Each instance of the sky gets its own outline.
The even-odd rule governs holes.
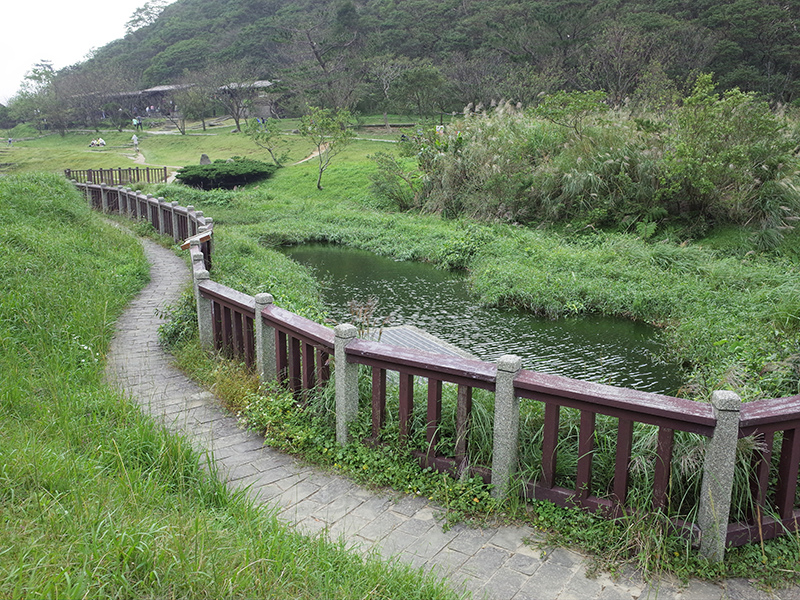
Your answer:
[[[148,0],[71,0],[67,2],[56,0],[11,0],[3,3],[0,19],[0,104],[5,104],[17,92],[24,77],[34,64],[43,60],[50,60],[56,70],[83,61],[91,51],[125,35],[125,24],[137,9]]]

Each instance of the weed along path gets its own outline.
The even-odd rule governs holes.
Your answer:
[[[532,547],[525,542],[536,537],[532,528],[511,526],[479,529],[458,525],[445,532],[436,517],[439,509],[423,498],[369,491],[342,477],[317,470],[263,445],[263,437],[239,428],[236,418],[222,410],[213,394],[197,386],[176,369],[158,342],[159,310],[176,301],[189,280],[189,271],[183,260],[148,240],[142,242],[152,267],[151,281],[120,317],[108,357],[107,375],[145,410],[171,430],[189,439],[196,448],[210,457],[229,486],[245,489],[253,499],[277,510],[281,517],[305,533],[341,538],[356,552],[372,552],[435,572],[449,581],[455,590],[472,591],[473,597],[497,600],[633,600],[646,599],[703,600],[779,598],[785,600],[800,598],[798,590],[787,590],[787,595],[775,597],[757,590],[744,580],[730,580],[721,585],[694,581],[682,589],[668,581],[646,584],[634,576],[613,580],[603,573],[593,578],[586,577],[588,561],[579,554],[563,549]]]

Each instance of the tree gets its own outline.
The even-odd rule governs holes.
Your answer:
[[[384,124],[387,131],[390,129],[388,119],[388,110],[394,99],[394,94],[389,95],[394,83],[401,78],[406,71],[410,70],[414,66],[413,62],[405,57],[396,57],[392,55],[381,55],[372,59],[370,66],[370,74],[380,86],[383,108]]]
[[[267,150],[276,166],[281,168],[282,162],[286,160],[288,156],[288,152],[284,152],[278,156],[275,156],[279,146],[283,140],[281,130],[277,119],[259,119],[253,118],[246,121],[245,125],[244,132],[256,145]]]
[[[350,142],[354,135],[349,126],[351,119],[351,113],[345,109],[334,110],[308,106],[308,113],[302,117],[299,130],[301,135],[312,142],[316,149],[316,156],[318,160],[318,172],[317,189],[322,190],[321,180],[324,172],[330,164],[333,158],[341,152]]]
[[[281,52],[285,69],[281,77],[297,96],[325,107],[352,107],[358,102],[368,70],[362,49],[362,36],[357,9],[352,2],[346,2],[337,7],[332,4],[314,2],[304,6],[290,4],[281,9],[271,21],[273,37]]]
[[[157,19],[169,2],[166,0],[148,0],[145,4],[136,10],[125,24],[127,34],[129,34],[143,27],[153,24]]]

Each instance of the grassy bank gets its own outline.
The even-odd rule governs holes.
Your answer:
[[[323,540],[298,535],[206,473],[201,459],[186,443],[143,416],[134,405],[103,383],[104,359],[116,316],[147,279],[147,267],[138,243],[89,212],[79,194],[58,177],[35,175],[0,178],[0,217],[5,224],[0,233],[0,277],[3,291],[0,298],[0,596],[7,598],[147,597],[218,598],[273,597],[290,598],[453,598],[440,584],[404,568],[390,569],[376,560],[365,560]]]
[[[797,238],[789,234],[782,252],[753,252],[744,229],[715,230],[703,239],[685,242],[654,236],[645,242],[633,234],[603,233],[589,227],[534,229],[505,224],[443,219],[436,215],[394,212],[370,194],[368,176],[375,167],[365,156],[387,148],[387,143],[362,140],[348,148],[325,175],[323,192],[316,190],[315,164],[309,162],[279,170],[272,179],[236,192],[199,192],[178,186],[156,186],[147,191],[202,208],[215,222],[215,279],[248,293],[271,292],[280,306],[320,320],[323,316],[318,296],[319,285],[306,270],[275,250],[278,245],[322,240],[350,245],[403,259],[428,261],[446,267],[466,268],[472,289],[487,303],[521,306],[550,318],[596,312],[647,321],[657,326],[666,344],[666,358],[684,365],[687,380],[679,395],[704,400],[715,389],[735,389],[746,400],[798,393],[798,348],[797,267],[788,257]],[[266,433],[270,443],[379,484],[435,498],[457,518],[478,514],[522,518],[540,528],[555,531],[553,543],[576,544],[609,561],[632,560],[652,574],[667,570],[680,575],[753,577],[773,585],[793,576],[800,556],[799,540],[791,537],[730,552],[724,565],[711,566],[698,559],[688,544],[672,536],[664,518],[607,522],[540,503],[532,507],[494,505],[479,482],[468,482],[462,487],[429,473],[422,473],[395,451],[373,453],[359,445],[335,450],[324,422],[330,418],[329,398],[321,395],[311,413],[298,410],[288,398],[270,389],[263,395],[242,387],[236,366],[205,362],[190,344],[184,356],[198,378],[230,392],[232,407],[249,410],[250,421]],[[696,462],[681,459],[675,481],[688,488]],[[163,149],[164,164],[191,154],[178,154],[177,135]],[[696,439],[680,449],[688,459],[698,456]],[[538,418],[534,413],[525,422],[534,437]]]
[[[202,207],[216,222],[218,261],[215,277],[248,293],[270,291],[287,307],[307,314],[316,310],[315,288],[306,271],[273,250],[274,246],[327,240],[403,259],[428,261],[444,267],[468,268],[468,282],[477,296],[486,304],[519,306],[549,318],[594,313],[635,319],[655,325],[665,343],[665,359],[685,366],[686,384],[679,395],[706,400],[714,389],[733,389],[745,400],[791,395],[799,392],[800,318],[798,270],[793,260],[773,253],[756,253],[728,232],[690,244],[642,240],[634,235],[588,231],[579,233],[447,220],[431,215],[381,211],[369,194],[368,174],[372,165],[362,157],[355,150],[332,168],[322,193],[313,188],[313,165],[305,164],[279,170],[271,180],[245,191],[202,194],[176,186],[157,188],[156,194]]]

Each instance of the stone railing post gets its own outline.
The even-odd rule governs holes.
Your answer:
[[[187,211],[187,237],[191,237],[197,233],[196,224],[194,220],[194,214],[195,208],[193,205],[189,205],[186,207]]]
[[[157,202],[156,209],[158,217],[158,225],[159,234],[164,235],[166,234],[165,220],[163,214],[162,207],[167,204],[163,197],[158,197]]]
[[[208,299],[203,297],[199,290],[199,285],[204,282],[210,280],[210,275],[205,269],[195,272],[194,278],[198,320],[199,341],[202,347],[207,350],[213,350],[214,344],[212,302]]]
[[[275,329],[264,323],[261,313],[266,307],[273,304],[274,300],[272,295],[267,293],[260,293],[255,296],[255,317],[254,321],[256,352],[256,363],[260,379],[262,383],[269,381],[275,380],[277,376],[276,336]]]
[[[358,408],[358,364],[348,363],[346,355],[346,347],[357,335],[357,328],[351,324],[340,324],[335,327],[334,363],[336,426],[336,441],[341,445],[346,445],[348,440],[348,424],[357,416]]]
[[[516,468],[518,457],[518,451],[520,408],[519,401],[514,392],[514,380],[521,368],[522,362],[520,357],[513,355],[504,355],[498,360],[495,393],[494,432],[492,463],[492,496],[497,499],[504,499],[509,492],[511,478]]]
[[[152,225],[153,223],[153,203],[154,197],[149,194],[145,196],[145,200],[147,209],[146,216],[148,222]]]
[[[722,561],[724,557],[726,536],[728,527],[738,439],[741,401],[738,395],[730,391],[714,391],[711,400],[717,422],[713,435],[706,448],[698,518],[698,525],[701,530],[700,553],[711,561]]]
[[[177,215],[175,210],[178,205],[178,201],[172,201],[170,204],[170,210],[172,226],[173,238],[174,242],[180,242],[179,235],[178,215]]]
[[[109,212],[108,201],[108,197],[107,186],[104,182],[100,184],[101,202],[102,210],[103,214],[107,214]]]

